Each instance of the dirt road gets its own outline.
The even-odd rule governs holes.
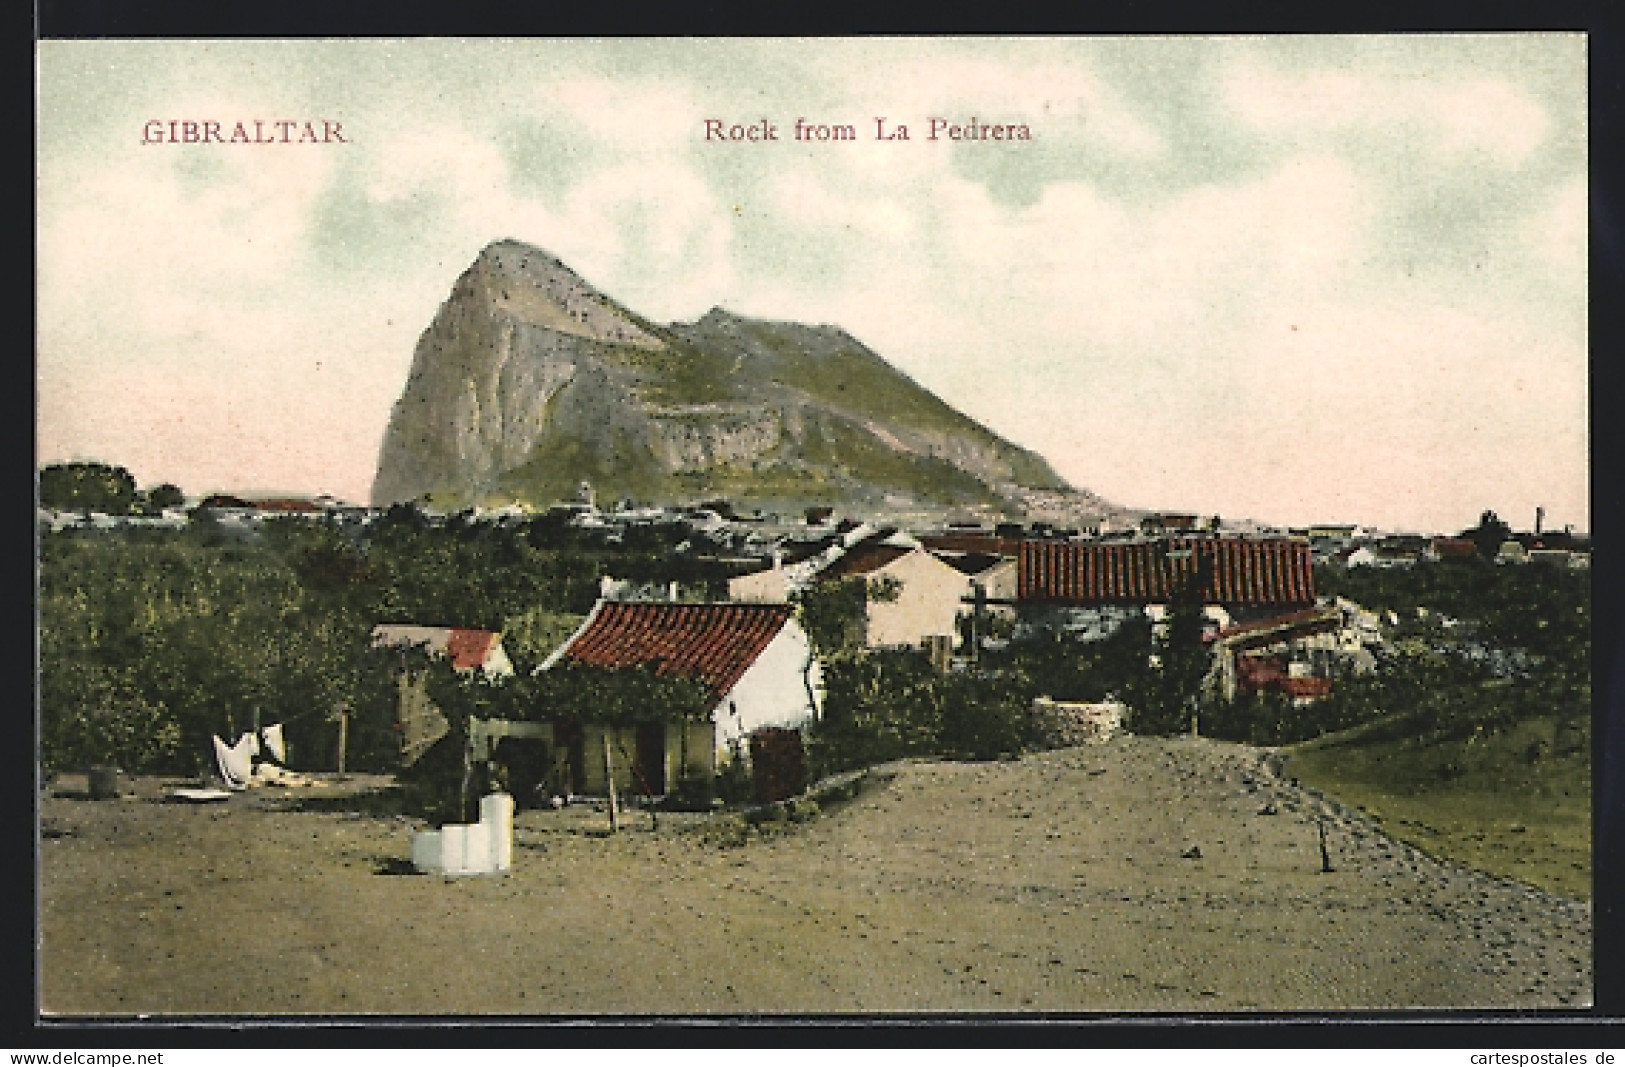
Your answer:
[[[409,855],[411,823],[399,818],[285,810],[289,795],[262,789],[215,807],[161,803],[151,780],[136,798],[99,802],[50,796],[42,801],[42,1008],[57,1014],[201,1013],[676,1013],[1231,1010],[1446,1006],[1555,1007],[1590,1003],[1590,906],[1432,860],[1271,773],[1260,751],[1203,740],[1122,737],[1104,745],[987,764],[914,763],[818,818],[740,847],[721,847],[693,829],[699,817],[633,815],[614,838],[602,836],[607,818],[586,808],[520,813],[511,875],[457,880],[393,873]],[[1323,817],[1332,872],[1323,872],[1316,822]]]

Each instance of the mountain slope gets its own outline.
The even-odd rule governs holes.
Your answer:
[[[499,241],[487,247],[459,279],[417,345],[409,377],[386,432],[372,494],[375,505],[420,498],[444,508],[516,501],[542,505],[569,496],[582,479],[591,482],[602,498],[681,503],[717,494],[765,508],[818,504],[945,507],[975,505],[1019,515],[1024,489],[1076,497],[1081,506],[1104,503],[1071,490],[1040,456],[1012,444],[942,401],[840,329],[743,318],[716,308],[694,323],[657,326],[594,289],[553,256],[518,241]]]

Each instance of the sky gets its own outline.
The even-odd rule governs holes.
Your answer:
[[[957,408],[1048,459],[1061,476],[1118,504],[1291,525],[1350,521],[1395,530],[1456,531],[1490,508],[1513,525],[1588,528],[1586,40],[1581,34],[1411,35],[1338,37],[186,41],[48,41],[37,44],[37,460],[94,459],[126,466],[143,486],[170,480],[188,491],[278,489],[366,500],[391,406],[403,388],[417,338],[481,247],[508,237],[546,248],[609,296],[655,321],[691,321],[716,305],[747,316],[839,325]],[[341,140],[260,144],[171,143],[168,121],[239,123],[337,123]],[[930,140],[930,119],[1026,127],[1030,140]],[[796,121],[853,127],[856,140],[796,141]],[[773,129],[775,140],[707,139],[708,123]]]

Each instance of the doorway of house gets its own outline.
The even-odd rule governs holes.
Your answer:
[[[660,796],[666,794],[665,767],[665,724],[661,722],[639,723],[636,728],[635,743],[634,775],[638,792],[652,796]]]
[[[573,795],[585,794],[585,774],[586,770],[584,733],[581,723],[574,721],[564,721],[555,724],[555,734],[558,753],[564,757],[564,767],[558,768],[560,780],[555,786],[559,791]]]

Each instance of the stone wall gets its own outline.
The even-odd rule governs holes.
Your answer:
[[[1122,703],[1113,701],[1094,703],[1056,701],[1043,696],[1035,699],[1030,709],[1035,735],[1043,748],[1063,748],[1103,742],[1120,732],[1126,708]]]

